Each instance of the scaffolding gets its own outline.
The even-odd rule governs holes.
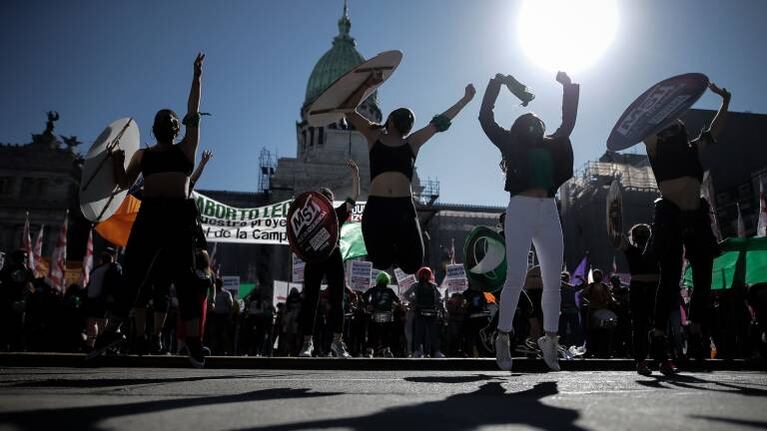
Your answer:
[[[415,193],[415,197],[419,203],[429,206],[435,203],[439,197],[440,193],[440,183],[438,179],[433,180],[430,178],[424,181],[421,181],[421,186],[420,191]]]
[[[657,184],[650,165],[635,165],[623,163],[588,161],[576,171],[573,177],[566,183],[567,197],[572,200],[577,200],[586,196],[593,196],[594,192],[600,188],[609,187],[614,178],[619,180],[623,190],[628,191],[651,192],[657,190]]]
[[[268,192],[271,187],[271,177],[273,176],[275,169],[275,163],[269,150],[265,148],[262,148],[259,158],[259,165],[260,169],[259,173],[258,190],[260,192]]]

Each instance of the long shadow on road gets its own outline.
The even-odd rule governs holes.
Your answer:
[[[102,430],[98,423],[111,418],[159,412],[175,409],[221,404],[286,399],[297,399],[338,395],[338,393],[319,393],[309,392],[309,389],[298,389],[276,388],[231,395],[148,401],[135,403],[52,409],[42,409],[16,412],[0,413],[0,429],[4,425],[10,425],[12,429],[27,430],[49,429],[53,427],[61,429],[88,430]]]
[[[543,382],[526,391],[507,394],[501,382],[486,382],[475,392],[457,394],[440,401],[427,402],[389,408],[379,412],[367,415],[354,417],[311,421],[281,425],[251,428],[247,431],[271,430],[282,431],[305,429],[348,428],[355,430],[390,430],[396,427],[407,429],[429,429],[438,423],[440,431],[472,430],[482,426],[495,425],[525,425],[541,429],[571,430],[575,431],[584,429],[574,423],[581,415],[575,410],[549,406],[542,403],[540,399],[559,393],[556,382]]]
[[[233,375],[216,376],[179,377],[161,378],[116,378],[102,379],[98,378],[92,379],[49,379],[25,381],[16,382],[4,385],[1,387],[12,388],[99,388],[144,385],[151,385],[195,382],[209,380],[252,379],[263,377],[268,378],[294,376],[298,374],[246,375]]]
[[[767,396],[767,390],[753,387],[737,385],[729,383],[703,379],[688,375],[681,374],[669,377],[665,377],[651,376],[656,380],[636,380],[639,385],[656,389],[671,389],[674,387],[697,390],[712,391],[723,393],[737,394],[747,396],[752,396],[763,397]]]

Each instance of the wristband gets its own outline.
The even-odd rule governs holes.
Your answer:
[[[201,112],[194,113],[188,113],[183,119],[181,123],[188,127],[198,127],[202,116],[209,116],[212,114]]]
[[[449,118],[444,115],[437,115],[433,117],[430,123],[435,126],[437,132],[443,132],[449,129],[451,122]]]

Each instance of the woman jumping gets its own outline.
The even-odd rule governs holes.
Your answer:
[[[481,126],[492,143],[500,149],[502,157],[501,168],[505,174],[505,189],[510,195],[505,224],[507,263],[507,278],[501,294],[500,318],[495,346],[497,363],[502,370],[511,370],[510,337],[514,315],[525,278],[530,244],[534,244],[539,259],[543,283],[542,303],[545,335],[537,339],[545,362],[551,370],[559,371],[557,352],[560,303],[560,273],[563,262],[563,237],[558,211],[554,196],[561,184],[573,176],[573,153],[569,137],[575,125],[579,92],[579,84],[573,84],[567,74],[559,72],[556,78],[564,87],[562,124],[553,135],[545,136],[545,123],[533,113],[525,114],[516,119],[510,130],[504,130],[494,120],[493,108],[502,84],[511,85],[513,77],[498,74],[490,80],[483,99],[479,119]]]
[[[451,121],[474,97],[475,89],[470,83],[465,89],[465,94],[458,102],[442,114],[435,116],[427,126],[411,134],[415,118],[413,112],[406,108],[398,108],[390,114],[383,125],[372,123],[355,111],[346,114],[347,120],[367,138],[369,152],[371,185],[362,220],[362,229],[368,256],[376,269],[385,270],[394,265],[400,268],[406,273],[413,274],[423,265],[424,247],[421,231],[412,195],[411,184],[415,161],[419,150],[435,133],[445,131],[449,128]],[[350,99],[350,106],[356,106],[367,89],[378,84],[382,77],[378,74],[372,76]]]

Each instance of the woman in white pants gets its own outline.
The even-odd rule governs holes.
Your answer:
[[[498,147],[502,155],[501,168],[505,174],[505,190],[511,194],[504,226],[507,252],[507,278],[502,292],[498,333],[495,343],[497,363],[502,370],[510,370],[512,365],[510,336],[514,315],[527,271],[527,260],[531,242],[535,247],[540,264],[543,284],[542,303],[545,335],[537,339],[546,363],[551,370],[559,371],[557,354],[560,305],[560,273],[563,262],[563,243],[561,226],[554,196],[561,184],[573,176],[573,153],[569,137],[575,125],[579,92],[579,84],[573,84],[567,74],[559,72],[555,78],[564,88],[562,124],[553,135],[545,135],[545,123],[533,113],[525,114],[516,119],[510,130],[503,129],[494,120],[493,108],[502,84],[512,87],[514,77],[498,74],[490,80],[484,96],[479,118],[483,129],[492,143]]]

